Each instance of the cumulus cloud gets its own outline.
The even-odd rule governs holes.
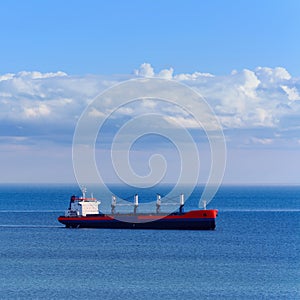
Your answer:
[[[300,122],[300,79],[293,78],[286,69],[279,67],[275,68],[259,67],[253,70],[234,71],[230,74],[221,76],[200,72],[178,74],[171,68],[156,71],[149,63],[144,63],[131,74],[111,76],[96,75],[72,76],[60,71],[51,73],[27,72],[12,73],[0,75],[0,131],[2,136],[17,136],[16,142],[25,143],[32,134],[60,140],[60,133],[72,133],[81,114],[89,102],[103,90],[121,81],[138,77],[171,79],[182,82],[199,92],[212,107],[224,128],[229,141],[235,140],[240,142],[246,140],[250,143],[264,145],[273,145],[275,140],[299,140]],[[126,116],[143,111],[156,111],[162,108],[149,98],[141,107],[133,109],[124,107],[117,114]],[[165,110],[168,120],[175,118],[191,129],[198,125],[189,117],[179,113]],[[105,110],[105,103],[103,103],[103,110],[93,110],[90,114],[94,117],[104,116]],[[239,136],[234,134],[239,129]],[[243,134],[247,139],[240,139]],[[265,136],[260,133],[264,132]]]
[[[149,63],[143,63],[138,69],[134,70],[134,75],[140,77],[145,77],[147,78],[156,77],[164,79],[173,79],[173,74],[174,70],[173,68],[165,69],[161,70],[158,74],[155,74],[154,69]]]
[[[285,91],[287,95],[289,100],[293,101],[298,100],[300,100],[300,96],[298,90],[297,91],[296,87],[290,87],[285,85],[281,85],[281,88]]]
[[[15,120],[26,120],[32,117],[39,117],[43,116],[55,122],[59,121],[63,122],[67,119],[78,117],[89,102],[101,91],[109,86],[113,85],[117,81],[106,78],[104,80],[96,76],[69,76],[65,73],[61,72],[53,73],[27,72],[20,72],[17,74],[5,74],[1,76],[0,85],[0,120],[8,119]]]
[[[24,113],[27,118],[33,118],[45,116],[49,115],[51,112],[50,108],[47,105],[43,104],[39,104],[39,105],[34,107],[28,108],[24,108]]]
[[[153,66],[152,68],[151,64],[147,63],[143,63],[139,68],[139,69],[134,70],[134,74],[137,76],[144,77],[154,77],[155,73],[154,72]]]
[[[281,67],[272,68],[264,67],[258,67],[255,69],[255,73],[262,82],[264,87],[269,85],[276,84],[279,82],[292,79],[291,78],[291,76],[287,70]]]
[[[172,79],[173,77],[173,75],[174,69],[172,68],[168,69],[164,69],[159,72],[158,76],[159,78],[168,79]]]

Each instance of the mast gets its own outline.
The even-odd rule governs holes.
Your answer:
[[[138,203],[138,194],[135,194],[134,199],[134,214],[136,214],[137,213],[137,209],[139,204]]]
[[[184,200],[185,202],[184,198],[184,194],[182,194],[184,193],[180,194],[180,206],[179,211],[181,215],[184,211],[183,209],[184,207]]]
[[[161,201],[161,195],[159,194],[157,194],[156,207],[156,213],[160,213]]]

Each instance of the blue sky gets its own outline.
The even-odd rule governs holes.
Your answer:
[[[224,129],[228,151],[227,167],[224,179],[224,183],[277,183],[292,184],[299,183],[300,157],[300,39],[300,1],[82,1],[37,1],[1,1],[0,8],[0,163],[5,172],[0,173],[0,182],[74,182],[71,149],[72,137],[79,117],[89,102],[102,91],[123,80],[141,77],[158,77],[177,80],[199,91],[207,100],[216,113]],[[143,173],[143,166],[155,148],[149,147],[154,140],[145,138],[145,145],[137,144],[134,165]],[[178,160],[178,153],[171,153],[162,141],[161,153],[169,157],[167,161]],[[193,121],[179,114],[173,114],[189,127]],[[178,172],[178,164],[169,173]],[[112,127],[108,132],[112,134],[117,129]],[[204,161],[204,173],[209,171]],[[122,116],[128,117],[129,108]],[[109,172],[108,180],[114,180]]]
[[[300,4],[298,0],[277,1],[279,0],[227,1],[215,0],[209,1],[75,1],[40,0],[16,1],[1,1],[0,8],[1,64],[2,73],[36,70],[46,72],[61,70],[70,74],[108,74],[129,73],[134,68],[145,62],[150,62],[157,70],[172,67],[179,73],[199,71],[220,74],[230,73],[233,69],[254,68],[258,66],[285,67],[293,76],[300,76],[300,43],[299,39],[300,33],[299,18]]]

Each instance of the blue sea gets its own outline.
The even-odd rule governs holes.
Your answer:
[[[73,194],[80,194],[78,187],[73,185],[0,185],[0,299],[183,299],[300,299],[300,186],[222,186],[208,208],[219,209],[216,231],[184,231],[85,229],[66,229],[57,222],[57,217],[63,214],[69,203],[69,197]],[[197,208],[202,187],[198,187],[186,203],[186,210]],[[121,194],[127,195],[131,192],[125,187],[113,187]]]

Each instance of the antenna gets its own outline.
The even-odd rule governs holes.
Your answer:
[[[138,206],[138,194],[135,194],[134,199],[134,214],[136,214]]]
[[[87,188],[85,186],[81,186],[82,196],[82,198],[86,198],[86,194]]]
[[[160,212],[161,202],[161,195],[159,194],[157,194],[156,209],[156,213],[159,213]]]
[[[117,201],[116,196],[113,195],[112,198],[111,209],[111,213],[114,214],[115,212],[115,208],[117,204]]]
[[[184,206],[185,199],[184,198],[184,194],[182,194],[184,193],[180,194],[180,206],[179,210],[180,214],[183,214],[184,212],[184,208],[183,210]]]

